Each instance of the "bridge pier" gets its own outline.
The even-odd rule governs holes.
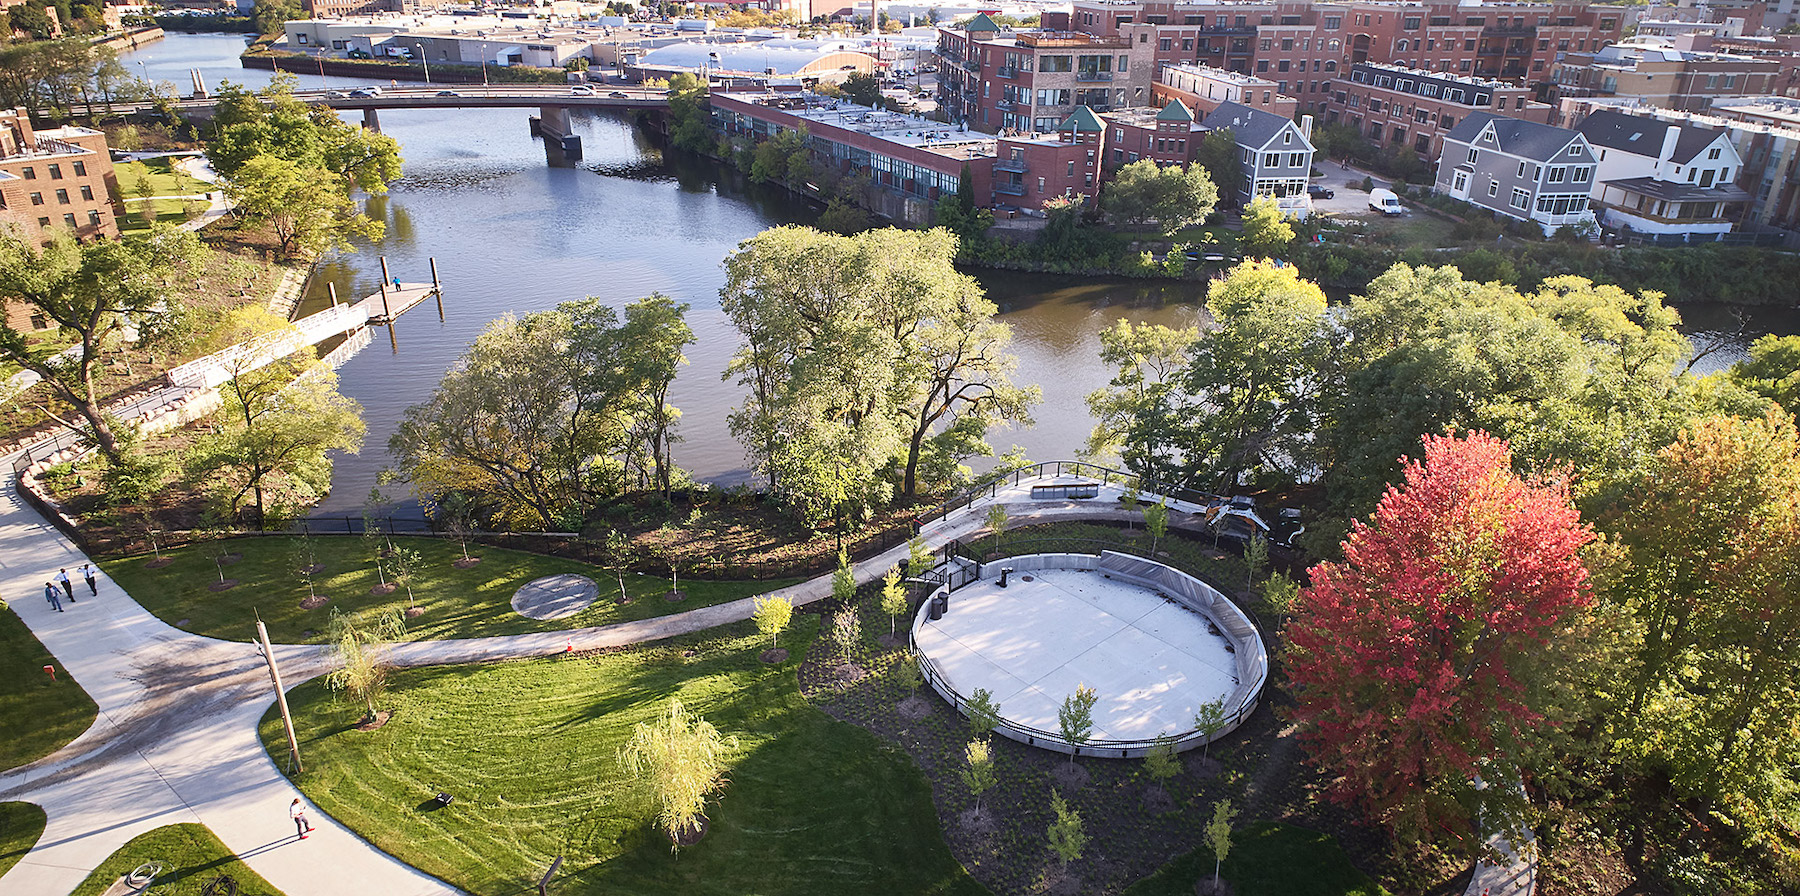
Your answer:
[[[554,166],[569,165],[582,157],[580,138],[573,133],[568,106],[540,106],[540,117],[533,120],[533,131],[543,137],[548,163]]]
[[[372,132],[377,133],[381,132],[377,111],[374,107],[363,108],[363,127]]]

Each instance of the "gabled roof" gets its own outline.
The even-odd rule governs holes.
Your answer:
[[[1668,129],[1677,128],[1679,132],[1672,161],[1685,165],[1722,136],[1722,131],[1626,114],[1616,110],[1604,109],[1591,113],[1577,128],[1591,144],[1653,158],[1659,157]]]
[[[1181,100],[1176,97],[1155,116],[1155,120],[1161,122],[1170,122],[1185,123],[1194,121],[1194,116]]]
[[[1090,107],[1084,105],[1076,107],[1073,113],[1057,128],[1058,132],[1073,130],[1080,132],[1089,132],[1098,133],[1104,131],[1104,125]]]
[[[1445,135],[1445,140],[1474,146],[1483,132],[1491,125],[1500,151],[1514,156],[1547,162],[1582,135],[1572,130],[1507,117],[1485,112],[1472,112]]]
[[[1269,145],[1284,129],[1293,128],[1298,135],[1298,126],[1285,117],[1232,102],[1225,102],[1206,115],[1202,125],[1208,130],[1232,129],[1238,145],[1260,149]],[[1314,149],[1302,134],[1302,143],[1308,151]]]
[[[979,31],[998,32],[1002,29],[985,13],[979,13],[967,22],[964,30],[971,33]]]

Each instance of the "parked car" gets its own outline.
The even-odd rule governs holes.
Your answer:
[[[1334,197],[1334,191],[1321,185],[1308,185],[1307,190],[1308,196],[1314,199],[1329,199]]]
[[[1405,209],[1394,191],[1383,188],[1372,189],[1368,203],[1368,207],[1389,216],[1401,215],[1405,213]]]

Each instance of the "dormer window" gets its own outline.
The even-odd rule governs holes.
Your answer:
[[[1284,145],[1291,144],[1291,138],[1292,134],[1288,131],[1284,131],[1283,135],[1283,141],[1282,141]]]

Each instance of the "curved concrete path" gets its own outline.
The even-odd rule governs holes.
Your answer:
[[[390,857],[310,805],[308,815],[318,830],[305,841],[297,840],[285,808],[298,794],[260,744],[255,727],[274,697],[257,647],[201,637],[172,628],[146,611],[101,573],[99,593],[55,614],[41,597],[42,585],[60,568],[74,568],[89,560],[8,488],[0,488],[0,594],[100,706],[97,723],[74,741],[43,760],[0,774],[0,800],[24,800],[44,807],[49,822],[36,847],[0,881],[0,893],[68,894],[102,861],[136,835],[165,824],[203,822],[250,866],[289,896],[363,892],[397,896],[456,893],[454,888]],[[656,640],[750,618],[754,597],[661,617],[597,628],[488,638],[413,642],[396,645],[389,656],[398,665],[415,666],[522,658]],[[933,546],[983,530],[987,505],[1001,502],[1016,522],[1131,516],[1117,507],[1115,486],[1090,501],[1030,501],[1028,483],[1006,489],[922,530]],[[316,645],[276,645],[285,683],[290,688],[328,670]],[[800,605],[831,596],[830,575],[773,591]],[[877,578],[907,555],[904,545],[855,565],[859,582]]]

